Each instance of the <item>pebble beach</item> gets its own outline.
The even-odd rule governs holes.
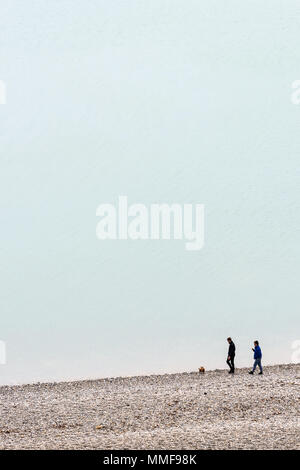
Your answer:
[[[239,369],[234,376],[223,370],[209,371],[202,375],[197,372],[65,382],[0,387],[0,449],[176,449],[300,449],[300,364],[264,367],[264,375],[249,376],[248,369]]]

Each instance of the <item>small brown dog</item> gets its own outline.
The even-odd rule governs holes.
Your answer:
[[[198,370],[199,370],[199,374],[204,374],[205,373],[205,369],[202,365]]]

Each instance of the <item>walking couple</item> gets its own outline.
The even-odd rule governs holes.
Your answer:
[[[254,341],[254,348],[251,349],[254,353],[254,362],[253,369],[248,373],[252,375],[253,375],[257,366],[258,366],[260,370],[259,375],[263,374],[262,364],[261,366],[262,354],[261,349],[258,341]],[[229,372],[230,374],[234,374],[235,370],[235,363],[234,365],[235,357],[235,352],[236,350],[235,345],[230,336],[229,338],[228,336],[227,340],[229,344],[227,363],[230,369]]]

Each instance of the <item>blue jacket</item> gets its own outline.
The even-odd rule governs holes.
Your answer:
[[[262,357],[262,352],[260,346],[255,346],[254,353],[254,359],[261,359]]]

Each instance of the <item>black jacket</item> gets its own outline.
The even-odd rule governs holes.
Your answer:
[[[232,341],[229,345],[228,356],[232,358],[235,357],[235,345]]]

